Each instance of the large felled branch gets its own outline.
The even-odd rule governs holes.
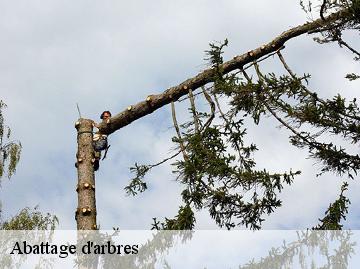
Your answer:
[[[200,73],[194,77],[186,80],[178,85],[170,88],[160,94],[154,95],[150,95],[143,101],[128,107],[127,109],[111,118],[110,123],[100,123],[98,127],[101,133],[110,134],[121,128],[142,117],[151,113],[159,108],[172,102],[189,93],[189,89],[195,90],[203,86],[208,83],[213,81],[215,73],[215,69],[209,68]],[[347,8],[330,15],[323,20],[321,18],[290,29],[284,32],[268,43],[246,53],[235,57],[233,59],[222,64],[220,67],[224,75],[239,68],[281,48],[285,42],[293,38],[326,26],[332,23],[349,18],[351,14]]]

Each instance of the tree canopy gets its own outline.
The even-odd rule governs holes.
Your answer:
[[[6,104],[0,99],[0,180],[4,176],[10,178],[16,171],[16,167],[20,159],[20,155],[22,146],[20,142],[11,140],[11,130],[4,122],[4,118],[2,110],[6,108]]]
[[[16,171],[17,166],[20,160],[20,157],[22,146],[20,142],[15,140],[11,140],[11,128],[5,124],[3,113],[3,109],[6,108],[6,104],[0,99],[0,181],[4,175],[5,176],[10,179]],[[41,230],[54,229],[58,223],[57,217],[50,214],[51,213],[44,214],[39,211],[37,206],[33,209],[27,207],[23,209],[16,215],[7,220],[1,220],[1,210],[0,213],[0,229],[7,230]]]
[[[229,41],[210,44],[207,60],[210,68],[197,76],[155,97],[149,96],[145,103],[140,103],[115,116],[112,126],[103,126],[103,131],[109,133],[145,114],[145,106],[148,101],[149,112],[167,103],[171,103],[174,128],[177,134],[172,140],[177,146],[178,150],[175,154],[156,164],[148,165],[135,164],[132,170],[136,175],[125,189],[130,194],[135,195],[146,190],[148,185],[144,179],[147,172],[154,167],[180,155],[183,159],[176,159],[173,165],[178,181],[183,185],[182,198],[183,202],[176,217],[171,219],[167,218],[162,222],[154,218],[154,228],[175,229],[193,229],[195,224],[194,210],[207,209],[210,215],[220,227],[233,228],[240,224],[253,229],[260,229],[265,216],[272,212],[283,203],[278,197],[285,185],[290,185],[301,172],[289,169],[285,172],[272,173],[264,169],[258,171],[253,154],[258,148],[254,143],[247,144],[245,138],[247,131],[245,123],[251,119],[256,126],[265,117],[273,117],[279,124],[290,132],[289,142],[296,147],[308,150],[310,157],[322,165],[318,177],[330,171],[346,179],[354,179],[360,168],[360,156],[352,149],[359,144],[360,132],[360,113],[356,98],[348,101],[339,94],[329,99],[323,98],[317,91],[309,86],[310,74],[295,74],[281,52],[284,48],[284,43],[299,34],[308,33],[313,35],[316,42],[323,44],[334,42],[354,55],[354,61],[359,61],[359,52],[344,40],[343,36],[346,31],[359,31],[360,0],[341,1],[324,1],[316,10],[321,18],[286,31],[269,43],[227,62],[223,60],[223,52]],[[340,221],[344,219],[350,201],[343,195],[347,185],[345,181],[341,191],[340,198],[331,205],[316,229],[341,229]],[[181,124],[177,122],[174,103],[184,94],[188,95],[190,112],[193,120]],[[273,73],[264,73],[261,69],[262,61],[269,61],[269,56],[276,56],[283,66],[284,73],[280,76]],[[197,108],[193,91],[201,87],[202,91],[196,94],[196,98],[203,98],[208,104],[208,111]],[[302,9],[309,14],[313,11],[312,3],[301,2]],[[357,80],[360,75],[350,72],[345,78],[351,81]]]

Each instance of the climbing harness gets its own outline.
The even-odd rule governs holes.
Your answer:
[[[93,137],[93,146],[95,151],[99,151],[106,150],[108,146],[107,135],[99,134],[101,133],[96,133]]]

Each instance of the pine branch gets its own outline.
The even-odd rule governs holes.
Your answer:
[[[309,90],[308,88],[301,84],[301,89],[303,90],[316,101],[324,105],[325,107],[328,106],[328,103],[324,100],[317,96],[317,94]],[[297,79],[296,75],[292,71],[289,66],[286,62],[280,51],[277,51],[278,56],[280,60],[284,67],[290,75],[292,78]],[[360,121],[360,117],[343,113],[339,111],[338,113],[343,116],[354,120]]]
[[[182,96],[187,95],[190,89],[195,90],[213,81],[217,70],[213,68],[208,68],[194,77],[188,79],[176,86],[170,88],[160,94],[154,95],[149,95],[146,100],[129,107],[125,110],[112,117],[110,124],[100,123],[98,126],[100,132],[108,135],[114,132],[140,118],[149,114],[165,105],[177,100]],[[223,73],[226,74],[254,61],[262,57],[278,50],[289,40],[306,33],[325,27],[330,24],[335,23],[340,20],[347,20],[351,19],[351,11],[348,9],[343,9],[326,17],[325,22],[321,18],[298,26],[290,29],[281,34],[268,43],[261,46],[241,55],[235,57],[219,66]]]

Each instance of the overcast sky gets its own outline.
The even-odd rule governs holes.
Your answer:
[[[0,192],[4,218],[12,216],[22,208],[39,205],[41,210],[59,216],[61,229],[76,229],[74,214],[77,205],[75,157],[77,145],[74,124],[78,117],[76,103],[78,103],[83,117],[97,120],[103,109],[118,113],[128,106],[143,100],[150,94],[159,93],[195,75],[206,67],[204,51],[209,48],[208,43],[228,38],[229,44],[225,54],[225,60],[259,46],[289,28],[303,23],[308,19],[299,6],[298,1],[269,0],[235,0],[215,1],[211,0],[135,1],[108,0],[104,1],[44,1],[36,0],[10,1],[0,0],[0,97],[8,106],[5,112],[6,122],[13,130],[13,139],[21,140],[23,151],[17,173],[10,181],[4,180]],[[154,163],[167,156],[173,148],[170,138],[174,135],[169,107],[163,107],[151,115],[141,119],[111,135],[109,139],[111,146],[106,160],[100,164],[100,169],[96,174],[97,220],[103,230],[118,227],[125,229],[149,229],[153,218],[174,217],[181,202],[180,194],[182,187],[176,182],[169,163],[155,169],[147,176],[149,191],[136,197],[127,197],[124,188],[131,177],[128,168],[135,163]],[[259,127],[249,126],[249,141],[254,141],[260,149],[255,155],[259,167],[274,171],[302,170],[302,174],[281,194],[284,206],[267,218],[263,227],[267,229],[293,229],[308,228],[316,225],[330,203],[337,199],[343,179],[330,174],[315,178],[320,166],[307,157],[307,153],[292,147],[287,142],[289,133],[284,129],[279,130],[275,121],[268,119]],[[348,83],[343,77],[350,72],[360,73],[359,66],[352,61],[353,55],[335,45],[320,45],[314,42],[311,36],[303,36],[288,42],[283,53],[294,70],[300,74],[307,73],[312,74],[311,85],[325,97],[330,97],[338,92],[347,97],[359,97],[359,82]],[[350,181],[350,190],[346,193],[352,202],[345,227],[359,230],[360,211],[359,181]],[[205,211],[197,213],[197,229],[217,228]],[[264,70],[280,72],[281,67],[275,57],[264,64]]]

